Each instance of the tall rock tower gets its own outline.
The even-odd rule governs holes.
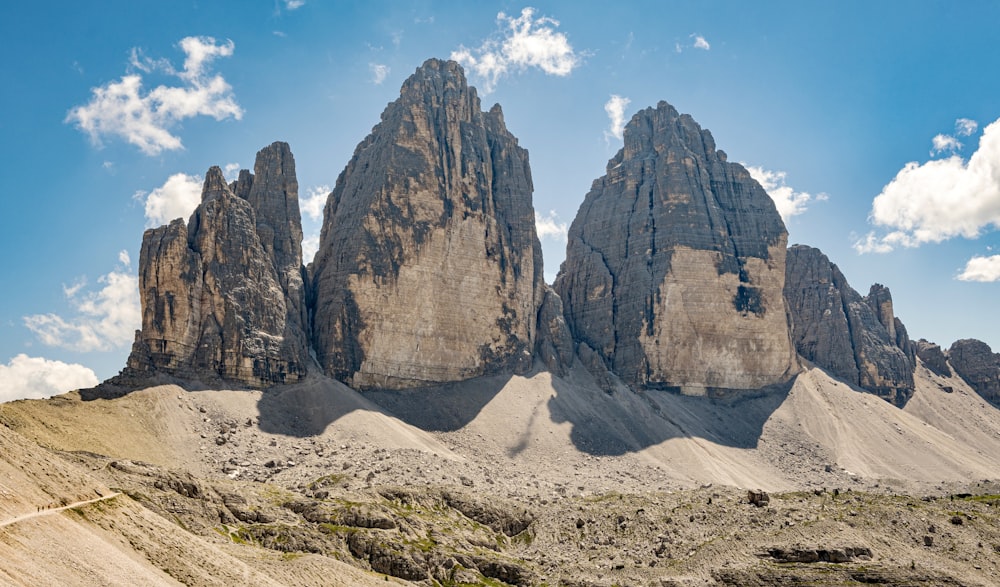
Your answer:
[[[709,132],[665,102],[637,113],[624,129],[624,146],[608,164],[606,176],[595,180],[570,229],[567,256],[554,287],[564,302],[567,321],[575,339],[595,352],[613,372],[635,387],[676,389],[694,394],[724,390],[754,389],[786,382],[799,370],[783,296],[787,231],[770,197],[740,164],[729,163]]]
[[[294,162],[286,143],[276,143],[258,152],[254,175],[244,170],[239,180],[228,186],[219,167],[212,167],[206,175],[201,202],[186,225],[181,218],[144,234],[139,263],[139,281],[142,311],[142,329],[138,331],[127,366],[118,380],[124,381],[160,373],[205,381],[222,380],[257,387],[297,381],[304,374],[309,360],[301,260],[301,230]]]
[[[404,388],[463,379],[504,370],[523,370],[530,366],[535,339],[536,315],[544,295],[542,263],[531,198],[533,189],[527,153],[507,130],[499,105],[483,113],[475,90],[468,86],[460,65],[450,61],[428,60],[403,84],[400,98],[386,107],[380,122],[358,147],[329,197],[325,210],[319,251],[311,271],[310,301],[313,306],[313,345],[324,371],[356,388]]]

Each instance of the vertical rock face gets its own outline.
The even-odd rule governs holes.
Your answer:
[[[244,171],[232,186],[227,185],[218,166],[210,169],[206,176],[201,202],[186,225],[181,219],[145,232],[138,266],[143,320],[124,374],[137,376],[159,372],[187,378],[234,381],[255,387],[296,380],[305,373],[308,356],[307,338],[303,326],[304,299],[301,272],[301,232],[294,167],[288,147],[280,142],[259,152],[254,176]]]
[[[989,345],[976,339],[964,339],[954,342],[947,352],[947,359],[958,375],[963,379],[981,396],[995,406],[1000,407],[1000,354],[994,353]]]
[[[402,388],[463,379],[502,370],[528,368],[534,346],[536,315],[543,293],[541,252],[535,231],[531,195],[533,190],[527,153],[506,129],[499,105],[483,113],[475,90],[468,86],[460,66],[453,62],[428,60],[403,85],[400,98],[385,109],[380,122],[360,145],[338,180],[325,208],[320,247],[312,269],[310,298],[313,304],[313,344],[325,372],[358,388]]]
[[[871,392],[901,407],[913,393],[914,347],[907,337],[901,322],[893,315],[891,296],[888,289],[878,284],[872,287],[868,297],[863,297],[850,286],[838,268],[818,249],[796,244],[788,250],[786,276],[784,291],[792,317],[793,337],[798,354],[837,377]]]
[[[608,163],[606,175],[594,182],[570,229],[566,260],[554,285],[565,306],[567,322],[575,338],[595,353],[626,382],[637,387],[677,388],[697,394],[707,389],[750,389],[785,382],[798,371],[783,295],[787,233],[770,197],[741,165],[728,162],[708,131],[701,128],[691,117],[662,102],[635,115],[624,130],[624,148]]]

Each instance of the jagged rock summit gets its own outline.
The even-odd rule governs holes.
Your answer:
[[[863,297],[849,285],[840,270],[819,249],[796,244],[788,250],[785,293],[792,316],[794,342],[799,354],[840,379],[869,391],[901,407],[913,394],[916,347],[909,339],[901,321],[894,316],[890,291],[880,284],[872,285],[868,296]]]
[[[314,303],[312,342],[324,371],[358,389],[412,387],[460,380],[501,371],[523,371],[530,367],[535,344],[536,316],[544,295],[541,249],[535,231],[531,176],[527,153],[507,129],[499,104],[484,113],[475,89],[469,87],[461,67],[455,62],[430,59],[403,84],[400,98],[388,105],[371,134],[360,143],[326,203],[319,251],[312,267],[310,300]]]
[[[624,147],[608,162],[606,175],[595,181],[570,228],[566,259],[554,286],[564,303],[568,325],[579,345],[581,357],[594,355],[627,383],[640,388],[674,388],[697,394],[715,390],[754,389],[787,382],[798,370],[783,294],[787,232],[771,198],[740,164],[729,163],[709,132],[665,102],[637,113],[624,129]]]
[[[309,359],[302,274],[300,220],[294,162],[287,143],[275,143],[258,152],[254,175],[245,170],[230,187],[217,166],[206,173],[201,202],[187,223],[181,219],[145,232],[140,254],[139,281],[142,310],[142,329],[138,332],[125,370],[111,383],[126,383],[159,374],[206,381],[224,380],[255,387],[295,382],[305,374]]]

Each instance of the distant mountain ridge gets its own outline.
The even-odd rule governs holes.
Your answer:
[[[858,388],[902,407],[913,393],[913,373],[921,360],[947,370],[949,364],[987,400],[1000,406],[1000,357],[980,341],[959,341],[946,353],[931,343],[911,341],[903,324],[893,313],[889,289],[877,284],[862,298],[820,250],[798,245],[786,250],[787,232],[769,196],[741,165],[729,162],[709,132],[665,102],[638,112],[625,128],[623,148],[608,163],[606,175],[595,181],[571,226],[566,256],[553,288],[544,284],[541,252],[535,227],[529,154],[506,128],[499,104],[485,112],[458,63],[430,59],[411,76],[341,174],[325,208],[319,253],[307,269],[304,262],[294,159],[288,144],[277,142],[259,151],[254,168],[228,185],[216,166],[207,173],[201,203],[187,223],[179,219],[144,234],[139,266],[143,321],[124,371],[100,387],[110,395],[173,377],[212,386],[224,382],[258,388],[297,382],[315,368],[360,390],[413,388],[503,373],[527,373],[536,359],[555,375],[563,376],[578,358],[611,391],[617,379],[634,389],[669,389],[697,395],[737,394],[785,385],[801,370],[803,358]]]

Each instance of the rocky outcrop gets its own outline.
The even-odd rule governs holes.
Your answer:
[[[947,358],[944,352],[938,344],[930,342],[924,339],[920,339],[915,344],[915,348],[916,356],[935,374],[942,377],[950,377],[953,373],[947,362]]]
[[[887,288],[877,284],[872,287],[868,297],[863,297],[849,285],[840,270],[818,249],[797,244],[788,250],[784,293],[792,318],[792,333],[796,349],[801,356],[841,379],[871,392],[901,407],[913,393],[914,350],[900,321],[893,316],[891,296]]]
[[[953,343],[947,353],[948,360],[956,373],[964,380],[981,396],[995,406],[1000,407],[1000,353],[994,353],[989,345],[984,342],[974,339],[962,339]]]
[[[681,115],[669,104],[662,102],[635,115],[624,130],[624,148],[608,162],[606,175],[594,182],[569,231],[566,260],[554,285],[564,304],[568,325],[575,338],[594,352],[624,381],[635,387],[679,389],[693,394],[708,390],[758,388],[788,381],[798,370],[782,294],[787,233],[770,197],[742,166],[727,161],[724,151],[717,150],[711,134],[687,115]]]
[[[527,153],[507,130],[499,105],[483,113],[476,91],[468,86],[462,69],[455,63],[429,59],[403,85],[400,98],[386,107],[380,122],[356,150],[329,197],[325,210],[319,251],[312,267],[310,298],[314,304],[312,341],[323,370],[356,388],[404,388],[465,379],[499,371],[522,371],[530,367],[535,342],[536,314],[544,294],[541,252],[535,231],[531,194],[533,189]]]
[[[298,380],[304,374],[309,360],[301,260],[301,231],[293,157],[285,143],[276,143],[258,153],[254,176],[244,171],[232,186],[227,185],[219,167],[212,167],[206,175],[201,202],[187,223],[178,218],[168,225],[145,231],[140,254],[139,281],[142,310],[142,329],[138,331],[131,355],[118,383],[163,374],[208,382],[222,380],[257,387]]]

